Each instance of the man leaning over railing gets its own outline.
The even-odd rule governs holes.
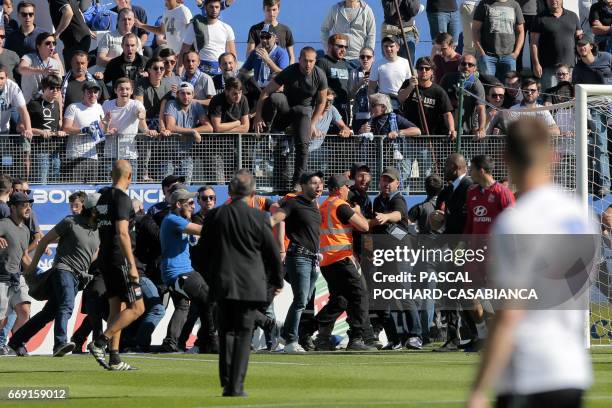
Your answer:
[[[167,142],[171,150],[164,153],[167,155],[164,172],[166,176],[174,174],[184,176],[187,184],[191,183],[193,177],[194,163],[191,151],[194,142],[201,143],[202,139],[200,133],[211,133],[213,129],[207,116],[204,106],[194,100],[194,89],[190,82],[182,82],[179,86],[176,99],[169,102],[165,110],[164,115],[165,126],[168,131],[181,135],[179,139],[171,139]],[[180,171],[176,170],[180,167]]]

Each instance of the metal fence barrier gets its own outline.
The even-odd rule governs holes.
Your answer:
[[[28,180],[32,184],[100,184],[110,182],[110,170],[114,159],[128,159],[133,165],[136,182],[159,182],[168,174],[184,175],[188,184],[226,184],[236,169],[247,168],[256,175],[257,188],[260,193],[288,191],[294,164],[293,136],[273,134],[202,134],[202,141],[195,143],[191,137],[174,135],[169,137],[152,138],[140,134],[115,137],[96,143],[87,135],[44,138],[36,137],[30,142],[17,135],[0,137],[0,151],[2,155],[2,172]],[[384,136],[365,137],[355,136],[344,138],[337,136],[327,136],[322,140],[311,141],[308,168],[322,171],[327,175],[348,171],[355,162],[367,163],[372,172],[371,191],[378,191],[378,177],[385,166],[394,166],[401,172],[401,190],[411,193],[424,192],[424,179],[431,173],[443,175],[445,159],[455,151],[455,144],[445,136],[425,136],[390,139]],[[462,152],[467,160],[478,154],[488,154],[499,164],[493,173],[497,180],[507,176],[505,166],[501,165],[504,142],[504,136],[489,136],[481,140],[465,135],[462,140]],[[555,174],[570,189],[575,175],[570,168],[573,162],[573,137],[561,137],[554,140],[561,159],[556,165]]]

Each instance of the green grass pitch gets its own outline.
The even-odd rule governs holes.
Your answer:
[[[463,405],[478,361],[478,355],[461,353],[433,353],[429,350],[418,352],[385,352],[358,354],[352,353],[289,355],[264,353],[252,355],[246,382],[247,398],[222,398],[218,378],[217,356],[176,354],[164,355],[125,355],[124,360],[140,369],[132,372],[106,372],[88,355],[67,356],[61,359],[43,356],[33,356],[25,358],[0,357],[0,388],[12,386],[69,387],[69,399],[60,401],[0,401],[0,407],[121,407],[225,407],[229,406],[264,407],[452,407]],[[612,407],[612,348],[595,348],[592,352],[595,383],[586,396],[586,407]]]

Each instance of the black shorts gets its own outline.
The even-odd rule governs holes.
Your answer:
[[[116,297],[125,302],[130,304],[135,302],[143,297],[140,285],[135,285],[130,282],[129,275],[129,270],[127,265],[122,266],[110,265],[104,265],[100,264],[100,270],[102,274],[106,288],[106,295],[109,299]]]
[[[526,395],[501,395],[497,397],[496,408],[537,408],[544,407],[567,408],[580,408],[582,405],[582,396],[585,391],[578,389],[563,389],[552,391]]]

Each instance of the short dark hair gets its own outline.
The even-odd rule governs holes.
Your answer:
[[[133,87],[132,81],[129,78],[125,77],[121,77],[116,80],[113,85],[113,89],[116,90],[120,84],[128,83]]]
[[[13,188],[17,185],[21,185],[23,184],[23,180],[17,178],[13,178],[12,180],[11,187]]]
[[[22,1],[18,3],[17,8],[18,13],[22,8],[29,7],[36,9],[36,5],[28,1]]]
[[[486,174],[490,174],[494,171],[495,164],[492,158],[488,155],[475,155],[471,160],[471,165],[477,170],[484,170]]]
[[[213,190],[214,192],[214,187],[210,185],[202,185],[204,186],[199,187],[197,191],[198,194],[206,190]]]
[[[521,82],[520,88],[523,89],[527,87],[532,85],[536,85],[539,91],[540,85],[540,84],[538,80],[536,78],[532,77],[526,77],[528,78],[524,78]]]
[[[135,13],[133,9],[129,7],[126,7],[122,9],[118,12],[117,18],[121,17],[122,14],[130,12],[135,15]]]
[[[219,65],[221,62],[221,60],[227,56],[232,56],[235,62],[236,60],[237,62],[237,58],[235,54],[231,52],[223,52],[218,58]]]
[[[434,38],[434,44],[440,44],[438,45],[445,44],[452,45],[454,41],[452,35],[447,32],[439,32]]]
[[[305,46],[307,47],[303,47],[300,52],[300,58],[306,54],[307,53],[315,53],[316,55],[316,51],[313,47],[309,46]]]
[[[263,0],[263,6],[264,10],[266,7],[272,7],[275,5],[279,5],[280,8],[280,4],[281,0]]]
[[[169,48],[164,48],[160,50],[158,54],[160,58],[167,58],[171,56],[176,56],[176,52],[173,49]]]
[[[243,90],[243,85],[241,81],[237,78],[231,77],[225,80],[225,87],[224,89],[228,91],[231,90]]]
[[[71,61],[76,57],[82,57],[89,58],[87,53],[81,50],[77,50],[72,54]]]
[[[512,79],[519,78],[519,80],[521,76],[520,75],[517,71],[513,70],[512,71],[508,71],[505,75],[505,79]]]
[[[238,197],[245,197],[250,195],[255,192],[255,179],[249,170],[245,169],[239,169],[235,174],[229,185],[229,189],[230,195]]]
[[[189,49],[189,50],[183,53],[181,58],[184,63],[186,57],[190,54],[194,54],[195,53],[198,57],[199,60],[199,53],[197,52],[193,49]],[[219,58],[219,62],[220,64],[220,60]]]
[[[435,70],[436,67],[434,62],[431,57],[427,56],[425,56],[417,59],[415,66],[417,68],[422,65],[429,66],[433,69],[431,70]]]
[[[148,60],[145,66],[145,70],[146,70],[150,69],[153,64],[158,63],[162,63],[163,65],[164,61],[159,56],[155,56]]]
[[[61,87],[62,83],[62,79],[59,76],[55,75],[51,75],[44,77],[41,81],[41,87],[43,90],[46,89],[53,87]]]
[[[38,47],[39,46],[43,43],[43,41],[49,37],[53,37],[55,40],[55,36],[52,34],[48,32],[43,32],[39,34],[38,34],[35,41],[35,45]]]
[[[392,42],[398,44],[399,44],[398,38],[392,35],[387,35],[382,38],[381,43],[383,45],[388,42]]]
[[[137,42],[138,40],[138,36],[132,32],[130,32],[126,34],[122,37],[121,45],[123,46],[128,39],[133,38],[135,38]]]
[[[81,191],[78,191],[73,193],[68,197],[69,203],[71,203],[77,200],[79,200],[83,203],[85,202],[87,195],[85,192]]]
[[[428,176],[425,180],[425,190],[428,197],[433,197],[438,195],[443,188],[443,180],[439,175],[433,174]]]
[[[9,68],[6,65],[2,64],[0,64],[0,72],[4,72],[8,77]]]

